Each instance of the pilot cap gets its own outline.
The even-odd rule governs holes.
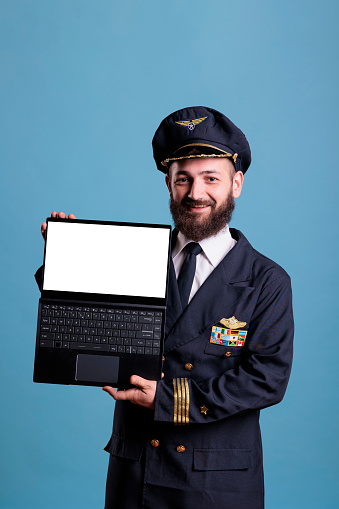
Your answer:
[[[232,160],[236,171],[241,171],[245,174],[251,162],[251,151],[247,140],[244,134],[235,124],[223,114],[209,107],[197,106],[181,109],[171,114],[162,121],[156,131],[152,142],[154,158],[158,169],[164,173],[167,173],[170,165],[173,161],[192,158],[211,157],[225,157]]]

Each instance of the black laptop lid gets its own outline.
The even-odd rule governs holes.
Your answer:
[[[171,227],[167,225],[157,225],[153,224],[110,222],[48,218],[44,258],[44,275],[42,293],[43,298],[79,299],[86,301],[113,302],[162,306],[166,306],[167,279],[170,248]]]

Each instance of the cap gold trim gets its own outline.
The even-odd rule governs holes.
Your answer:
[[[181,147],[177,149],[174,153],[174,154],[184,148],[197,146],[201,146],[215,149],[228,155],[230,156],[233,155],[215,146],[209,144],[199,143],[191,143],[193,144],[188,144]]]
[[[206,147],[215,149],[224,153],[220,154],[203,154],[189,155],[177,157],[168,158],[160,162],[163,166],[167,166],[168,162],[175,161],[184,159],[199,158],[204,158],[209,157],[213,158],[218,157],[225,158],[229,158],[233,159],[235,165],[238,153],[231,154],[231,153],[222,150],[212,145],[200,143],[192,143],[194,144],[189,144],[181,147],[174,152],[174,154],[180,150],[184,148],[197,146],[202,147]]]

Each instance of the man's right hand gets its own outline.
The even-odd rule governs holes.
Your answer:
[[[66,214],[62,212],[56,213],[58,212],[54,211],[51,213],[51,217],[56,218],[66,219]],[[46,222],[43,222],[41,225],[41,233],[44,240],[45,240],[45,233],[47,226]],[[76,219],[76,216],[73,214],[69,214],[68,217],[68,219]]]

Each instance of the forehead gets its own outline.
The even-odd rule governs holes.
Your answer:
[[[169,176],[177,175],[183,173],[187,175],[196,176],[207,173],[217,173],[221,175],[230,175],[234,170],[234,166],[232,162],[227,158],[215,158],[208,157],[204,158],[198,158],[186,159],[175,161],[170,165],[169,172]]]

